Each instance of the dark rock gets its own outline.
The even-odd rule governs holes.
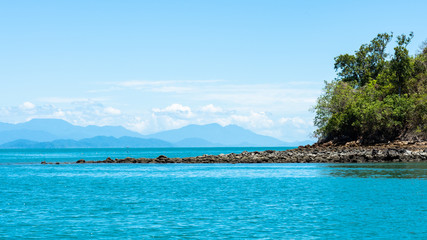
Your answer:
[[[365,162],[402,162],[427,161],[427,142],[414,143],[410,146],[404,142],[395,142],[397,143],[380,144],[368,146],[358,144],[336,145],[329,143],[301,147],[285,151],[280,151],[268,150],[261,152],[249,152],[245,151],[239,154],[234,153],[226,154],[221,154],[217,156],[211,155],[206,155],[194,157],[178,158],[168,158],[167,156],[161,155],[156,158],[134,158],[114,159],[108,158],[102,161],[86,161],[82,159],[77,161],[77,163],[232,163],[307,163],[348,163],[352,162],[356,163]],[[47,163],[44,161],[40,164],[56,164],[54,163]]]
[[[114,160],[109,157],[105,160],[103,161],[106,163],[113,163],[116,161]]]
[[[386,156],[387,160],[391,160],[396,159],[399,157],[399,151],[396,149],[387,149],[386,154]]]
[[[374,149],[372,149],[372,154],[371,152],[372,156],[376,156],[378,154],[378,150]]]
[[[162,155],[161,155],[157,157],[157,159],[162,160],[170,159],[166,156]]]

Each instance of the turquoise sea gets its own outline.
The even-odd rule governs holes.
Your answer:
[[[179,149],[73,149],[51,150],[0,150],[0,239],[250,239],[427,239],[427,163],[353,164],[107,164],[95,164],[41,165],[40,161],[59,162],[74,162],[79,159],[96,160],[127,157],[155,157],[161,154],[172,157],[260,150],[266,150],[261,148],[183,148]]]

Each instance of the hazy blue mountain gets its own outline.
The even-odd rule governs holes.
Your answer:
[[[201,138],[187,138],[172,144],[176,147],[224,147],[224,145],[219,144],[210,142]]]
[[[1,123],[0,121],[0,131],[5,131],[12,130],[14,126],[14,124],[5,123]]]
[[[189,125],[180,129],[170,130],[144,136],[140,134],[126,129],[120,126],[89,126],[85,127],[75,126],[63,120],[55,119],[34,119],[24,123],[14,124],[0,123],[0,147],[5,148],[21,148],[25,146],[33,148],[60,148],[101,147],[215,147],[238,146],[246,147],[259,146],[296,146],[310,144],[315,141],[309,141],[286,143],[272,137],[256,134],[248,130],[235,125],[231,125],[223,127],[218,124],[198,125]]]
[[[38,142],[43,141],[52,141],[59,138],[57,136],[45,131],[34,130],[22,129],[15,129],[17,130],[12,130],[0,131],[0,144],[20,139],[24,139]]]
[[[149,135],[147,137],[159,139],[170,142],[179,142],[186,139],[199,138],[212,143],[227,146],[283,146],[284,142],[274,138],[253,133],[253,132],[235,125],[231,125],[223,127],[218,124],[210,124],[206,125],[191,125],[178,129],[166,131]]]
[[[141,134],[128,130],[120,126],[106,126],[102,127],[98,126],[90,126],[82,127],[73,125],[63,120],[57,119],[34,119],[27,122],[16,124],[10,124],[0,123],[0,144],[20,139],[25,139],[40,142],[50,141],[58,139],[72,139],[76,140],[98,136],[107,136],[120,137],[124,136],[137,137],[142,137]]]
[[[156,139],[150,139],[130,137],[122,137],[118,138],[110,137],[104,137],[98,136],[100,137],[96,137],[87,139],[83,139],[78,142],[83,143],[89,146],[98,148],[115,147],[143,148],[164,147],[173,147],[173,144],[162,140]]]
[[[0,148],[4,148],[8,149],[10,148],[14,149],[27,148],[38,148],[37,145],[41,143],[33,141],[22,139],[18,139],[20,140],[16,140],[6,143],[0,145]]]
[[[164,141],[156,139],[146,139],[130,137],[119,137],[121,138],[97,136],[99,137],[88,138],[79,140],[65,139],[56,140],[48,142],[38,142],[26,140],[17,140],[7,143],[0,145],[0,148],[10,148],[14,149],[27,148],[93,148],[127,148],[125,147],[134,148],[144,148],[167,147],[174,147],[171,143]]]

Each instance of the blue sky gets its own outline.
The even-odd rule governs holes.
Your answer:
[[[273,136],[286,141],[306,140],[314,129],[312,124],[313,114],[309,110],[321,92],[324,80],[332,80],[335,76],[332,59],[339,54],[355,52],[361,44],[369,42],[378,33],[394,31],[395,35],[413,31],[415,36],[409,48],[411,54],[415,54],[421,43],[427,39],[426,1],[237,1],[39,1],[0,1],[0,121],[15,123],[38,117],[61,118],[78,125],[119,125],[143,133],[150,133],[191,124],[219,123],[223,125],[236,124],[262,134]]]

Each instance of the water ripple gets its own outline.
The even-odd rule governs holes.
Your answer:
[[[25,238],[58,239],[94,238],[99,239],[144,239],[149,238],[182,239],[309,239],[328,238],[347,239],[351,238],[370,239],[376,238],[389,239],[425,239],[427,235],[425,220],[427,216],[427,198],[426,163],[399,164],[215,164],[124,164],[62,165],[0,165],[0,236],[4,239],[21,239]]]

